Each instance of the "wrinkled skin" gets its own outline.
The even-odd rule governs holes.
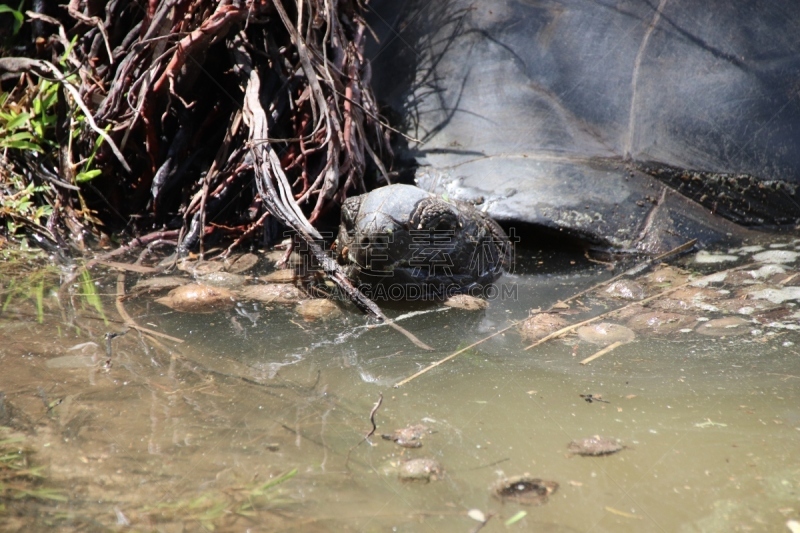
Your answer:
[[[650,252],[663,251],[695,237],[703,244],[751,235],[743,226],[791,225],[800,222],[800,198],[795,190],[800,183],[800,38],[797,30],[800,2],[762,3],[755,0],[543,0],[378,0],[371,3],[380,40],[367,54],[373,61],[373,83],[378,97],[404,117],[410,134],[423,142],[410,145],[410,154],[418,161],[417,184],[427,190],[445,192],[452,198],[474,202],[496,220],[511,224],[520,222],[569,235],[603,248]]]
[[[348,198],[342,207],[341,225],[337,242],[338,261],[348,266],[350,277],[366,284],[379,283],[421,288],[415,293],[419,298],[437,292],[442,295],[472,291],[494,281],[511,262],[511,245],[504,231],[492,220],[469,204],[446,200],[416,187],[405,185],[393,185],[377,189],[367,194]],[[414,299],[404,291],[402,299]]]

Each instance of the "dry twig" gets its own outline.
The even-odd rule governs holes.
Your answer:
[[[140,326],[135,321],[127,312],[124,307],[125,290],[124,285],[126,276],[124,272],[120,272],[117,277],[117,282],[116,287],[117,291],[115,301],[116,308],[126,327],[130,329],[134,329],[140,332],[148,335],[163,338],[178,343],[183,343],[183,340],[169,335]]]
[[[608,353],[609,353],[623,344],[625,344],[621,341],[617,341],[598,351],[592,355],[580,361],[580,365],[585,365],[594,360]]]
[[[356,444],[350,448],[346,457],[345,464],[345,468],[347,468],[352,451],[356,448],[361,444],[366,441],[368,442],[370,437],[374,434],[377,429],[377,426],[374,419],[375,415],[382,404],[383,400],[383,395],[381,392],[379,395],[379,400],[375,404],[370,412],[369,416],[369,420],[373,428]]]

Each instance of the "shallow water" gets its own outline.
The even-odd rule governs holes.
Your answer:
[[[114,304],[117,272],[93,270],[103,315],[77,286],[57,300],[55,279],[43,293],[42,306],[27,292],[10,299],[0,318],[0,390],[4,394],[0,420],[6,434],[20,436],[47,476],[37,486],[53,487],[66,501],[5,498],[0,523],[8,531],[54,526],[63,530],[242,531],[472,531],[481,525],[466,514],[475,509],[492,516],[482,531],[658,532],[663,531],[780,531],[800,515],[800,343],[797,330],[753,326],[756,334],[719,338],[679,332],[668,338],[639,338],[584,366],[578,362],[601,348],[567,337],[524,351],[526,344],[514,329],[497,336],[397,389],[394,383],[509,324],[616,274],[582,258],[525,250],[517,260],[525,269],[498,281],[517,296],[492,301],[488,310],[476,313],[433,306],[402,324],[437,350],[425,353],[389,327],[365,328],[365,319],[354,310],[326,322],[304,322],[289,309],[246,303],[233,310],[205,315],[178,314],[144,296],[124,301],[125,309],[140,325],[186,341],[147,337],[133,330],[111,340],[109,358],[104,333],[125,331]],[[541,507],[504,503],[493,497],[488,487],[501,478],[525,473],[559,483],[560,487]],[[395,471],[400,460],[419,457],[435,458],[445,468],[442,477],[429,483],[400,481]],[[620,439],[628,448],[608,457],[569,456],[569,441],[597,434]],[[419,422],[430,428],[421,448],[406,449],[379,436]],[[370,413],[382,394],[382,403],[375,413],[376,433],[369,441]],[[265,484],[297,469],[293,477],[265,489]],[[581,299],[597,314],[606,303]],[[589,393],[606,401],[587,402],[581,396]],[[389,309],[394,317],[409,309]]]

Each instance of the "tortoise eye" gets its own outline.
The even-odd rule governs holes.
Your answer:
[[[341,222],[348,231],[355,227],[360,208],[360,197],[353,197],[348,199],[342,204],[341,211]]]

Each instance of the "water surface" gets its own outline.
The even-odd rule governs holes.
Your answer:
[[[33,463],[44,467],[42,481],[21,481],[16,488],[52,488],[62,501],[7,492],[0,521],[8,531],[54,526],[63,530],[224,531],[471,531],[481,525],[467,515],[473,509],[492,516],[482,531],[670,532],[675,531],[779,531],[800,515],[800,340],[795,329],[754,323],[746,335],[715,338],[681,332],[665,338],[643,336],[584,366],[578,362],[600,349],[569,336],[525,351],[526,342],[512,328],[397,389],[392,385],[430,364],[512,323],[618,273],[581,257],[529,250],[520,252],[523,269],[497,282],[513,288],[516,296],[494,300],[487,311],[475,313],[436,306],[388,309],[393,317],[413,309],[430,311],[402,321],[404,326],[437,350],[425,353],[389,327],[366,328],[366,319],[352,309],[326,322],[305,322],[288,308],[243,302],[237,310],[197,315],[176,313],[145,296],[124,300],[124,309],[142,326],[185,341],[181,343],[132,331],[110,340],[110,358],[105,334],[125,331],[114,302],[118,272],[106,269],[91,270],[99,302],[89,299],[85,282],[57,296],[59,272],[48,277],[38,304],[35,284],[19,290],[4,282],[6,305],[0,318],[0,390],[4,394],[0,420],[5,437],[19,437]],[[489,489],[498,479],[526,473],[561,485],[544,505],[531,507],[497,500]],[[620,439],[628,448],[608,457],[580,457],[567,454],[569,441],[597,434]],[[420,457],[439,460],[445,474],[429,483],[400,481],[395,470],[400,461]],[[379,436],[420,422],[430,428],[421,448],[406,449]],[[611,303],[586,297],[572,306],[582,317],[604,311]],[[375,413],[376,434],[366,442],[371,411],[382,395],[382,403]],[[749,260],[713,266],[721,270]],[[584,401],[588,393],[607,402]]]

